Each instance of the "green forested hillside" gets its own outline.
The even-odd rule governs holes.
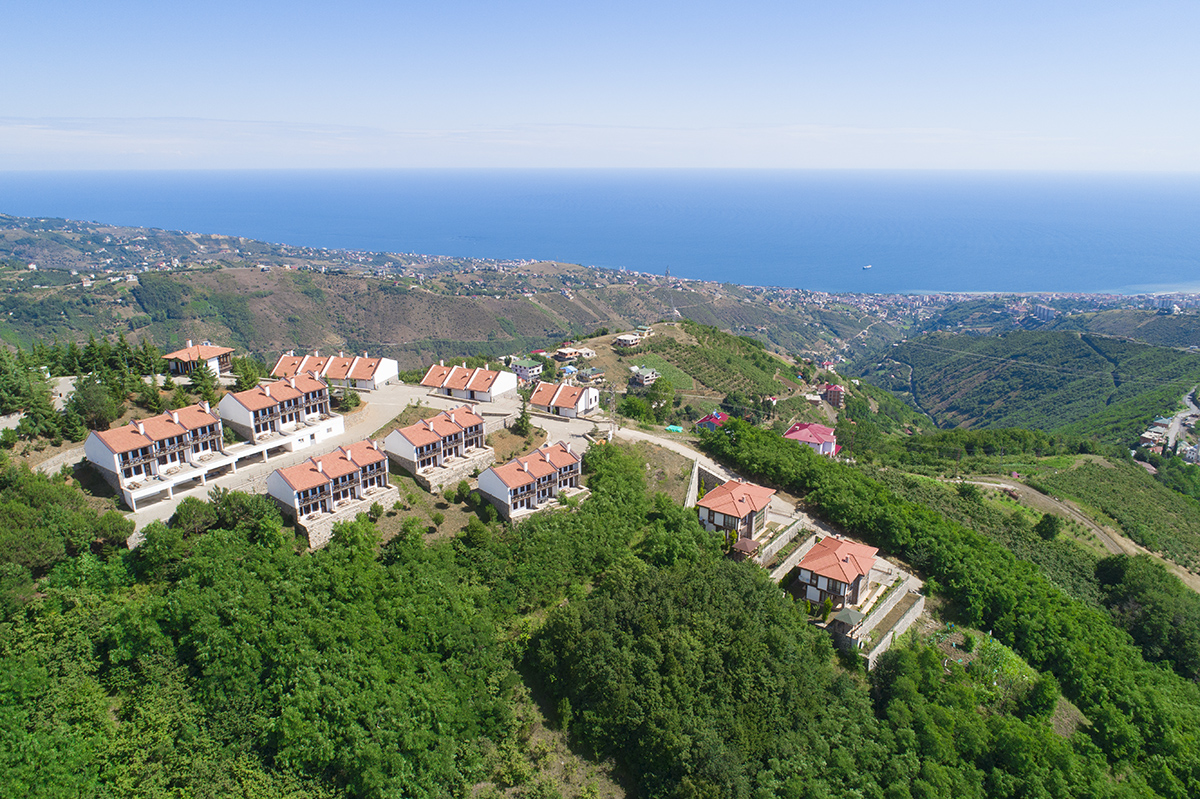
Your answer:
[[[890,390],[906,395],[942,427],[1022,427],[1063,432],[1125,442],[1136,437],[1154,417],[1175,410],[1183,396],[1200,382],[1200,355],[1092,335],[1022,332],[989,339],[949,334],[933,334],[893,347],[867,376]]]

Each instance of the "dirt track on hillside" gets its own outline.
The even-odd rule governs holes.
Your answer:
[[[1014,490],[1021,503],[1042,513],[1052,512],[1078,522],[1095,535],[1110,553],[1131,555],[1146,554],[1163,565],[1193,590],[1200,593],[1200,577],[1169,560],[1144,548],[1112,528],[1098,524],[1071,501],[1045,495],[1016,480],[991,477],[960,481],[983,487]]]

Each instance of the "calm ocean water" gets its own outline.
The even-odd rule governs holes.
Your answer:
[[[0,173],[0,212],[24,216],[49,216],[208,233],[223,233],[309,246],[499,258],[536,258],[660,273],[669,266],[675,276],[841,292],[982,291],[1200,291],[1200,176],[815,171],[597,170],[392,170],[384,171],[312,171]]]

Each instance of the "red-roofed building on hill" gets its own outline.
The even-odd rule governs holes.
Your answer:
[[[97,468],[107,482],[120,492],[126,504],[136,511],[139,503],[173,498],[176,488],[207,485],[208,479],[235,467],[224,451],[222,421],[205,402],[145,419],[132,421],[128,424],[114,429],[90,432],[84,446],[86,459]]]
[[[568,443],[560,442],[552,446],[543,445],[530,454],[488,469],[479,475],[479,492],[496,507],[503,518],[508,519],[535,511],[553,500],[562,493],[579,488],[580,466],[581,460]]]
[[[815,544],[799,562],[799,582],[805,586],[805,598],[814,604],[823,603],[827,597],[831,599],[834,608],[857,605],[867,586],[868,577],[876,561],[877,548],[871,547],[829,535]]]
[[[330,385],[362,391],[373,391],[398,379],[398,361],[387,358],[371,358],[365,351],[360,357],[339,352],[336,356],[321,356],[318,350],[309,355],[296,355],[293,350],[280,356],[271,372],[271,377],[286,378],[307,373],[314,373]]]
[[[845,388],[837,384],[826,383],[822,389],[822,393],[828,403],[834,407],[840,408],[844,405]]]
[[[465,478],[494,463],[494,450],[485,444],[485,421],[468,404],[457,408],[391,431],[384,440],[384,448],[390,458],[411,473],[422,485],[433,491]]]
[[[545,413],[573,418],[583,417],[595,412],[599,407],[599,392],[597,388],[554,383],[539,382],[528,403],[536,409]]]
[[[700,523],[706,530],[723,532],[729,538],[756,538],[765,528],[769,504],[774,490],[743,481],[731,480],[711,490],[697,500],[697,505]]]
[[[196,345],[189,339],[185,348],[164,355],[171,373],[177,375],[188,375],[201,364],[206,364],[215,376],[231,373],[233,348],[215,346],[209,340]]]
[[[312,457],[296,465],[276,470],[267,478],[267,493],[309,533],[311,547],[319,547],[328,541],[328,535],[313,536],[313,527],[326,529],[332,526],[318,524],[323,516],[338,515],[347,518],[366,510],[367,503],[377,501],[390,489],[386,454],[376,441],[365,440],[341,447],[327,454]]]
[[[490,402],[499,397],[515,393],[517,389],[517,375],[511,372],[495,371],[481,368],[469,369],[465,365],[448,367],[441,363],[430,367],[420,385],[433,389],[435,393],[476,402]]]
[[[714,432],[725,424],[730,418],[727,413],[720,411],[714,411],[701,419],[695,423],[695,427],[709,430]]]
[[[310,373],[260,385],[245,391],[227,394],[220,400],[219,409],[225,424],[250,441],[255,443],[281,437],[289,440],[280,444],[290,451],[316,443],[331,436],[344,433],[344,423],[342,417],[331,412],[328,386]]]
[[[831,457],[837,452],[836,437],[832,428],[813,423],[797,423],[784,433],[784,437],[807,445],[819,454]]]

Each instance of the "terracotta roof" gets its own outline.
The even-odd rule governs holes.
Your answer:
[[[188,362],[195,361],[205,361],[235,351],[231,348],[202,344],[181,349],[164,355],[164,359]]]
[[[454,390],[463,390],[467,388],[468,383],[471,379],[472,375],[472,371],[462,366],[454,366],[447,376],[442,387]]]
[[[330,477],[318,470],[316,463],[312,458],[297,465],[277,470],[278,474],[297,492],[320,486],[330,481]]]
[[[469,389],[477,391],[489,391],[495,383],[501,372],[483,369],[478,369],[473,375],[468,386]]]
[[[378,449],[370,440],[364,440],[342,447],[342,449],[348,452],[352,460],[361,467],[369,465],[386,459],[386,454],[382,449]]]
[[[530,397],[529,403],[533,405],[549,406],[554,394],[559,384],[539,382],[536,388]]]
[[[336,478],[359,471],[362,467],[386,458],[384,453],[376,449],[368,439],[346,446],[340,447],[332,452],[311,458],[297,465],[277,470],[281,477],[296,491],[302,491],[322,485]]]
[[[801,560],[799,566],[816,574],[848,584],[852,583],[856,577],[868,574],[874,563],[878,549],[832,536],[828,536],[815,544]]]
[[[325,382],[313,376],[312,373],[305,372],[292,378],[296,389],[306,394],[328,389]]]
[[[556,407],[566,407],[575,408],[583,394],[584,389],[580,387],[570,386],[564,386],[552,404]]]
[[[310,378],[297,377],[293,378],[298,386],[292,387],[286,379],[270,383],[265,386],[260,385],[248,390],[231,394],[237,401],[249,410],[254,411],[268,408],[282,401],[301,397],[306,390],[301,387],[310,383],[319,387],[325,385]]]
[[[697,501],[698,506],[740,519],[745,517],[749,514],[766,508],[775,491],[755,484],[735,480],[731,480],[710,491]]]
[[[296,374],[299,369],[301,364],[307,356],[297,356],[284,354],[280,357],[271,372],[271,376],[276,377],[287,377]]]
[[[377,358],[373,358],[363,357],[358,359],[357,363],[354,363],[349,376],[353,379],[359,380],[372,379],[380,364],[383,359]]]
[[[438,364],[430,367],[420,384],[427,387],[436,388],[442,387],[452,367],[448,367]]]
[[[134,425],[128,425],[119,428],[102,431],[95,431],[95,435],[113,452],[118,454],[131,451],[145,447],[151,446],[153,442],[147,436],[140,434]]]
[[[484,424],[484,419],[473,412],[471,406],[467,405],[463,405],[448,412],[455,422],[464,428],[466,428]]]
[[[182,408],[175,412],[178,417],[178,423],[185,428],[189,430],[193,430],[215,424],[218,420],[218,416],[210,411],[205,411],[201,405],[197,404]]]
[[[325,377],[330,379],[341,380],[346,379],[354,362],[353,357],[337,356],[331,356],[328,360],[327,368],[320,372]]]
[[[558,470],[579,462],[579,457],[572,452],[566,444],[559,442],[552,446],[541,446],[528,455],[513,459],[502,465],[490,468],[508,488],[514,489],[540,478],[554,473]]]
[[[784,434],[785,438],[805,443],[823,444],[828,443],[836,443],[836,438],[832,428],[813,423],[796,423]]]
[[[472,412],[469,406],[464,405],[448,412],[444,411],[434,416],[396,430],[400,435],[415,446],[422,446],[436,442],[446,437],[459,433],[470,427],[483,424],[483,419]]]

